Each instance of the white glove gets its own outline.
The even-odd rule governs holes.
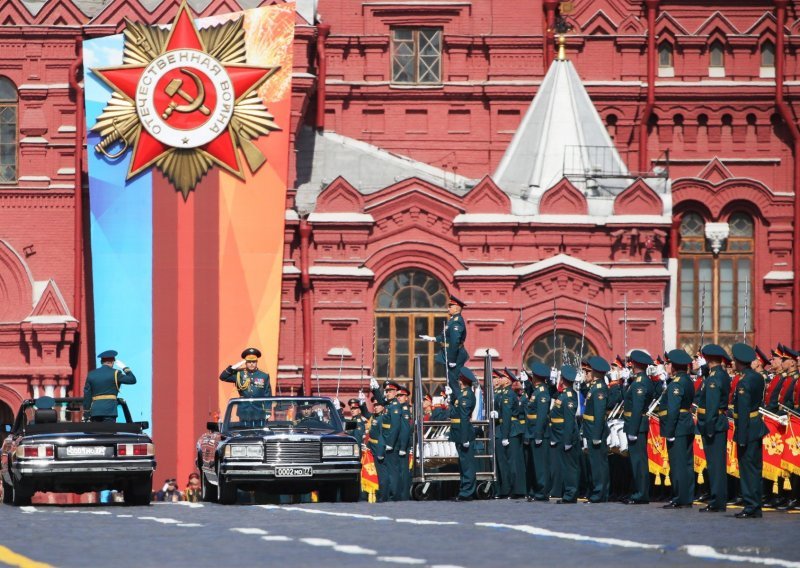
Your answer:
[[[536,446],[542,445],[543,441],[542,439],[535,439],[534,442]]]
[[[508,439],[503,439],[501,442],[502,446],[506,447],[509,446],[510,442]]]
[[[358,398],[360,402],[366,402],[366,396],[363,390],[359,390]]]
[[[572,445],[570,444],[566,445],[564,447],[565,452],[566,451],[570,451],[572,447]]]
[[[400,450],[399,452],[398,452],[400,456],[406,456],[408,452]]]
[[[498,419],[499,417],[499,415],[497,411],[496,410],[492,410],[490,413],[490,418],[494,419]]]
[[[242,360],[238,362],[231,366],[232,369],[237,370],[241,368],[245,365],[246,361],[244,360]]]
[[[418,337],[423,340],[429,342],[434,342],[436,341],[435,337],[427,335],[419,335]]]
[[[524,383],[525,382],[529,380],[528,376],[525,370],[523,369],[522,369],[519,376],[520,381]]]
[[[627,437],[627,438],[629,442],[633,442],[637,441],[638,437],[638,436],[628,434]]]
[[[115,360],[115,365],[116,365],[118,369],[122,370],[128,367],[122,360],[118,359]]]
[[[393,447],[388,445],[384,448],[388,451],[392,451],[393,449]]]
[[[557,444],[557,442],[553,441],[551,441],[550,444],[551,447],[555,447]]]
[[[333,399],[334,407],[338,410],[341,406],[340,399],[339,401],[338,397],[334,397]]]
[[[446,395],[448,396],[452,395],[452,388],[448,385],[446,385],[444,390]]]
[[[450,368],[454,368],[456,367],[456,363],[454,362],[449,362],[448,365]]]
[[[675,438],[674,437],[666,439],[670,442],[674,442],[675,440]]]
[[[370,379],[370,388],[373,389],[378,389],[380,388],[379,384],[375,378],[374,377]]]
[[[465,441],[462,445],[463,448],[468,449],[470,445],[470,443],[468,440],[466,443]]]
[[[592,442],[593,446],[597,447],[601,445],[601,440],[592,440]]]

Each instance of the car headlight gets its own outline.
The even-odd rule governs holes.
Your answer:
[[[323,458],[340,457],[358,457],[358,446],[354,444],[325,444],[323,447]]]
[[[263,446],[259,445],[249,444],[246,445],[242,444],[237,445],[227,445],[225,449],[225,457],[239,458],[262,459],[264,454]]]

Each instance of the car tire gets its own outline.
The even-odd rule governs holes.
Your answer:
[[[201,483],[202,487],[201,492],[201,500],[204,502],[213,502],[217,500],[217,486],[211,484],[206,475],[204,471],[201,470]]]
[[[329,484],[323,486],[319,488],[318,493],[318,501],[326,503],[332,503],[337,501],[338,491],[338,486],[333,484]]]
[[[14,506],[31,506],[32,498],[34,492],[23,486],[22,482],[17,482],[12,486],[11,497],[11,501]]]
[[[237,488],[234,482],[226,481],[221,475],[218,478],[218,503],[225,505],[231,505],[236,503],[237,499]]]
[[[3,480],[2,482],[3,496],[2,500],[4,504],[12,504],[12,495],[13,491],[11,486]]]
[[[131,482],[127,489],[123,491],[124,503],[129,506],[150,506],[152,487],[152,478],[148,478],[144,480],[139,480]]]
[[[361,483],[359,478],[354,481],[342,483],[339,488],[340,498],[341,502],[359,502],[361,495]]]

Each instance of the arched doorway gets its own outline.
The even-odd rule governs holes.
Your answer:
[[[15,416],[14,410],[4,401],[0,400],[0,425],[5,424],[9,424],[13,423]],[[0,431],[0,435],[4,435],[4,432]]]
[[[413,375],[413,361],[416,354],[421,356],[423,378],[444,377],[444,368],[433,360],[435,344],[419,340],[418,335],[435,335],[442,332],[447,316],[446,308],[448,296],[446,288],[435,276],[419,269],[408,269],[393,274],[380,287],[375,300],[375,376],[379,378],[410,379]]]
[[[570,331],[556,330],[556,332],[542,335],[533,342],[526,353],[524,360],[528,370],[534,362],[542,362],[551,367],[560,367],[566,364],[576,366],[582,358],[598,354],[595,348],[586,338],[582,340],[581,336]]]

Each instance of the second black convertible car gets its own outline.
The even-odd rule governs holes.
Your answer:
[[[82,422],[82,398],[55,398],[45,397],[23,401],[13,425],[6,425],[10,430],[2,445],[0,475],[2,479],[4,504],[29,505],[35,491],[84,493],[89,491],[114,490],[123,491],[125,503],[132,505],[147,505],[150,501],[153,472],[156,466],[152,440],[143,431],[149,427],[148,422],[133,422],[125,400],[117,398],[118,408],[122,411],[124,422]]]
[[[197,463],[201,472],[203,500],[231,504],[236,502],[237,489],[255,491],[257,499],[266,494],[296,494],[317,490],[321,501],[357,501],[360,494],[360,446],[354,438],[346,433],[339,415],[329,398],[314,397],[271,397],[267,398],[238,398],[230,400],[222,423],[208,422],[209,432],[202,435],[197,444]]]

